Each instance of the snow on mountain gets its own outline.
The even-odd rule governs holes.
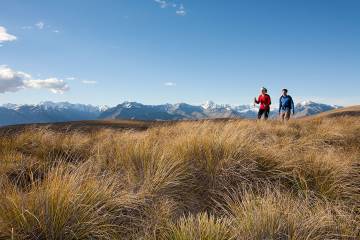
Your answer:
[[[75,110],[79,111],[96,112],[100,112],[105,110],[109,108],[106,106],[95,106],[87,104],[74,104],[67,102],[61,102],[43,101],[45,102],[41,102],[38,104],[17,104],[7,103],[2,105],[2,107],[9,109],[18,110],[24,107],[33,108],[40,108],[46,110]]]
[[[109,109],[109,106],[105,105],[101,105],[99,106],[98,107],[99,111],[102,112],[107,111],[105,110]]]
[[[44,109],[62,109],[73,110],[89,112],[97,112],[101,111],[99,106],[88,105],[84,104],[74,104],[67,102],[59,102],[55,103],[50,101],[46,101],[35,105]]]
[[[199,106],[184,103],[157,105],[146,105],[126,102],[113,108],[110,108],[102,113],[99,118],[102,119],[127,119],[150,120],[168,120],[191,119],[218,118],[238,117],[243,118],[256,118],[258,110],[258,107],[251,105],[243,105],[233,106],[226,104],[217,104],[212,101],[208,101]],[[315,103],[310,101],[306,101],[298,104],[295,110],[297,117],[311,115],[337,108],[336,106],[328,105],[319,103]],[[271,108],[271,117],[276,117],[278,113],[278,108]]]
[[[297,104],[296,103],[295,110],[296,116],[299,117],[312,115],[331,110],[341,108],[341,106],[334,105],[330,105],[319,103],[314,102],[310,101],[304,101]]]
[[[67,102],[60,102],[56,103],[48,101],[30,105],[26,104],[4,104],[0,107],[2,110],[0,116],[0,125],[20,124],[35,123],[58,122],[72,121],[85,120],[90,120],[97,119],[101,112],[106,111],[108,108],[105,106],[96,106],[81,104],[74,104]]]
[[[3,107],[7,109],[17,110],[16,109],[21,105],[16,104],[8,103],[4,104],[0,107]]]
[[[210,101],[207,101],[203,104],[200,106],[205,109],[209,109],[216,108],[216,105],[213,101],[209,100]]]
[[[201,106],[202,108],[207,110],[214,109],[221,109],[234,110],[232,106],[229,104],[217,104],[214,102],[210,100],[207,101],[203,104]]]
[[[297,104],[303,106],[314,104],[312,103],[315,103],[310,100],[305,100]]]

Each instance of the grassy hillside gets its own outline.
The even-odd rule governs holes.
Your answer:
[[[350,116],[354,116],[360,117],[360,105],[356,105],[358,106],[355,106],[343,108],[338,109],[326,112],[324,112],[320,114],[312,116],[313,117],[321,118],[326,117],[335,117]]]
[[[62,132],[67,133],[76,131],[77,132],[96,132],[103,129],[124,130],[130,130],[128,129],[137,130],[145,130],[152,126],[160,125],[161,124],[165,124],[165,122],[147,121],[125,120],[89,120],[85,121],[72,121],[68,122],[48,123],[22,124],[15,125],[11,125],[0,127],[0,135],[11,135],[29,130],[39,129],[47,129],[56,132]]]
[[[145,131],[129,130],[103,129],[96,131],[71,131],[64,133],[55,129],[42,127],[30,128],[0,136],[0,239],[170,239],[174,240],[283,239],[359,239],[360,199],[360,117],[341,117],[301,119],[285,124],[276,121],[262,122],[243,120],[186,122],[149,127]]]

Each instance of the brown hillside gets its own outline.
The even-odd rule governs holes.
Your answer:
[[[54,126],[42,125],[23,128],[15,134],[0,134],[0,239],[100,239],[189,240],[202,239],[206,240],[293,239],[359,239],[360,203],[360,117],[343,116],[339,117],[295,120],[285,124],[278,121],[222,120],[212,121],[186,121],[174,123],[115,122],[81,122],[79,128],[63,132]],[[92,125],[98,131],[87,131]],[[87,126],[83,132],[83,123]]]
[[[330,111],[318,114],[312,117],[326,117],[330,118],[337,117],[349,116],[360,117],[360,105],[355,106],[347,107]]]

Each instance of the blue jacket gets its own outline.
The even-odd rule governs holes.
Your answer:
[[[291,110],[291,108],[293,113],[294,113],[295,107],[294,108],[294,103],[292,97],[289,95],[285,96],[281,96],[280,98],[279,105],[279,114],[281,110],[285,110],[287,109]]]

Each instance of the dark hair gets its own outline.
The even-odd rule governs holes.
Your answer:
[[[289,91],[287,89],[283,89],[281,90],[287,93]]]

